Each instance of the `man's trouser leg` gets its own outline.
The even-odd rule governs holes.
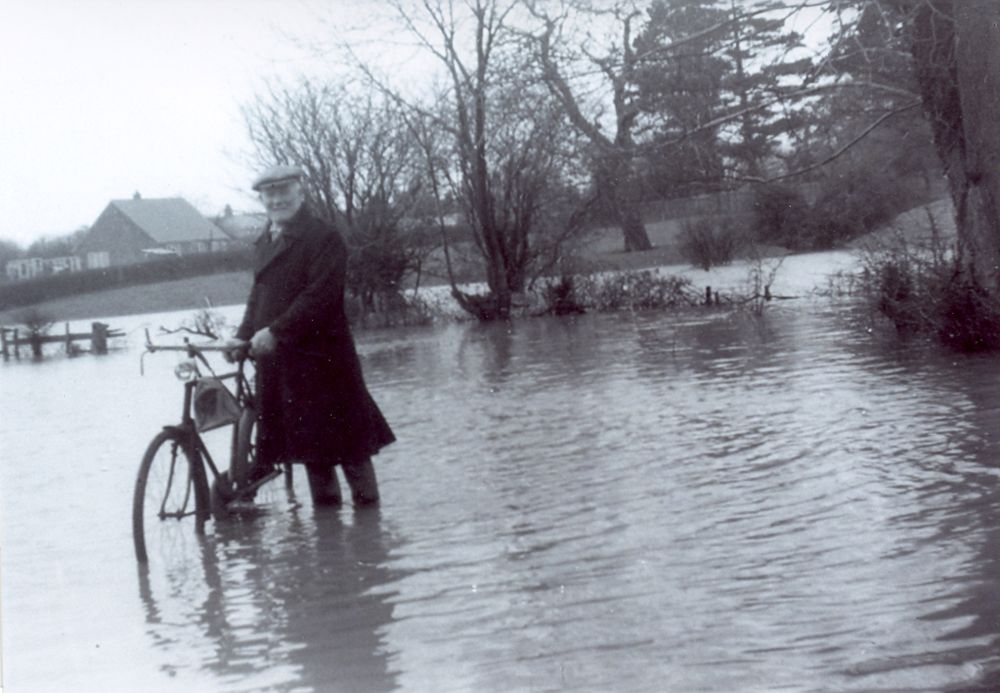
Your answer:
[[[378,486],[373,464],[370,458],[366,458],[357,462],[343,463],[342,466],[346,480],[352,491],[352,497],[355,507],[376,504],[379,500]]]
[[[315,505],[338,506],[342,504],[342,496],[334,465],[326,464],[322,465],[314,464],[307,464],[306,469],[312,498]]]

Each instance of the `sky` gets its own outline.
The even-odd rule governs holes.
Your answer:
[[[249,146],[240,108],[271,81],[329,73],[337,67],[331,53],[318,54],[315,45],[331,46],[331,35],[362,37],[390,70],[428,71],[379,15],[388,11],[381,0],[0,0],[0,238],[26,245],[37,238],[61,236],[93,223],[110,200],[131,198],[136,191],[146,198],[182,196],[207,216],[219,215],[228,204],[236,211],[256,211],[259,204],[249,188],[255,172],[248,162]]]
[[[227,204],[240,212],[258,208],[249,186],[255,172],[245,163],[248,147],[240,109],[268,80],[311,72],[319,62],[314,52],[300,47],[290,36],[319,38],[329,27],[318,21],[314,6],[287,0],[1,0],[0,13],[0,237],[24,245],[39,237],[64,235],[93,222],[111,199],[131,198],[137,190],[145,198],[183,196],[207,216],[221,212]],[[370,4],[362,0],[330,0],[325,4],[350,15]]]

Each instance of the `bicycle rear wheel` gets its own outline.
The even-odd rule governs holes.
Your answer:
[[[257,448],[256,444],[257,424],[257,412],[249,407],[244,409],[237,424],[236,441],[233,458],[231,462],[230,477],[236,488],[244,488],[250,479],[253,468],[257,463]]]
[[[213,484],[213,513],[218,520],[229,515],[234,507],[242,513],[256,513],[273,504],[277,497],[271,481],[280,473],[270,465],[259,466],[261,462],[257,445],[258,417],[256,410],[249,407],[244,409],[236,426],[233,454],[230,467],[222,476],[222,483]]]
[[[192,450],[185,435],[178,430],[164,429],[152,441],[144,454],[135,486],[133,500],[133,536],[137,561],[147,563],[151,557],[168,563],[172,556],[186,553],[192,527],[196,534],[203,534],[205,522],[209,514],[209,490],[200,455]]]
[[[214,518],[219,521],[227,519],[234,515],[256,515],[260,510],[257,500],[271,501],[271,492],[262,493],[262,488],[258,487],[252,491],[247,488],[260,479],[260,470],[255,470],[257,463],[257,415],[253,408],[245,408],[234,428],[234,437],[230,467],[219,475],[211,487],[211,511]]]

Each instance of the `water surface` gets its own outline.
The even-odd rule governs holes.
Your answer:
[[[379,512],[314,512],[300,472],[291,493],[278,486],[262,515],[210,528],[206,541],[189,540],[180,562],[143,572],[135,568],[129,526],[131,487],[144,446],[161,425],[177,418],[180,391],[170,353],[148,356],[139,376],[139,325],[156,326],[179,316],[148,316],[110,321],[132,331],[129,351],[0,366],[3,651],[5,690],[354,691],[900,691],[994,690],[1000,683],[1000,499],[998,473],[1000,391],[996,357],[959,357],[868,335],[847,304],[807,298],[769,307],[762,317],[711,311],[548,318],[493,325],[461,324],[364,334],[359,340],[368,381],[400,440],[376,459],[385,502]]]

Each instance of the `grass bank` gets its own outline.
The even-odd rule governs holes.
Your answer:
[[[85,293],[42,302],[29,307],[60,322],[65,321],[176,310],[205,308],[206,300],[217,306],[243,303],[246,299],[251,285],[251,276],[249,272],[231,272],[125,287],[90,293]],[[13,325],[19,323],[18,315],[30,308],[18,307],[0,313],[0,325]]]

